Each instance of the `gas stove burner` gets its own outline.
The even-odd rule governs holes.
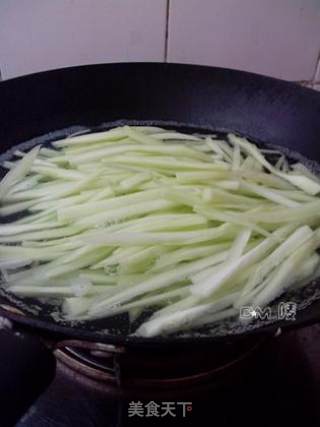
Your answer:
[[[234,382],[236,375],[244,372],[243,368],[249,365],[251,359],[262,346],[266,339],[252,337],[232,344],[196,345],[189,347],[156,349],[147,347],[141,348],[122,347],[104,344],[73,340],[60,342],[55,353],[61,370],[81,383],[103,392],[116,396],[149,396],[151,391],[153,395],[162,396],[192,395],[207,391],[223,383]]]

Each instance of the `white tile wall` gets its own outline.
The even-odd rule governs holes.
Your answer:
[[[59,67],[91,63],[122,61],[162,61],[164,57],[166,10],[166,0],[151,1],[147,0],[0,0],[0,67],[3,78],[7,78],[28,73]]]
[[[171,0],[170,5],[168,60],[175,62],[197,63],[248,70],[291,80],[308,80],[313,77],[320,46],[320,0]]]
[[[303,81],[309,84],[320,83],[320,65],[316,68],[320,50],[320,0],[0,0],[0,71],[4,79],[33,72],[60,67],[90,63],[125,61],[163,61],[206,64],[247,70],[291,80]]]
[[[320,55],[319,57],[317,67],[315,78],[315,81],[320,84]]]

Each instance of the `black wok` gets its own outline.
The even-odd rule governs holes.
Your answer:
[[[0,154],[22,142],[46,135],[47,143],[58,135],[66,135],[71,127],[79,126],[90,129],[104,128],[119,124],[152,124],[192,132],[232,131],[248,137],[259,143],[267,143],[288,148],[314,161],[320,161],[320,93],[301,87],[296,84],[245,72],[219,68],[174,64],[142,63],[123,63],[121,64],[93,65],[62,69],[30,75],[6,81],[0,83]],[[106,321],[100,320],[85,324],[71,325],[55,321],[50,315],[50,307],[37,303],[38,313],[31,313],[18,302],[3,293],[0,298],[0,314],[12,320],[18,325],[24,324],[35,330],[47,331],[57,338],[68,337],[84,340],[131,346],[162,346],[191,345],[239,339],[249,334],[273,334],[278,328],[289,329],[316,322],[320,319],[320,301],[316,301],[304,309],[299,310],[294,321],[257,322],[254,328],[245,329],[239,333],[217,334],[204,333],[199,335],[146,338],[131,337],[127,319],[123,316]],[[108,332],[100,332],[107,328]]]

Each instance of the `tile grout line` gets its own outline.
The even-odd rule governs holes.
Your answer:
[[[167,62],[168,58],[168,48],[169,30],[169,16],[170,4],[170,0],[166,0],[166,13],[165,32],[165,37],[164,56],[164,62]]]
[[[317,57],[317,59],[315,69],[311,80],[312,84],[316,84],[317,82],[317,75],[319,71],[320,73],[320,50]]]

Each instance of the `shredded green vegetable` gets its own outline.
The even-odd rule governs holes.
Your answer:
[[[320,245],[320,179],[303,164],[290,162],[284,155],[276,150],[261,149],[244,138],[231,134],[225,139],[215,136],[190,135],[155,127],[124,126],[102,132],[77,135],[53,142],[51,147],[38,146],[26,153],[17,149],[15,157],[2,165],[9,170],[0,183],[0,265],[3,285],[10,292],[23,297],[55,298],[60,300],[64,318],[70,320],[88,320],[126,313],[134,320],[145,308],[153,308],[153,313],[134,333],[147,337],[197,328],[238,315],[242,305],[265,307],[287,290],[301,288],[320,275],[320,257],[317,252]]]

